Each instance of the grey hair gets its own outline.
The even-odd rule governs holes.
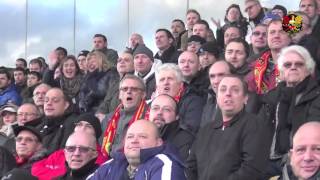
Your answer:
[[[165,71],[170,71],[174,72],[174,73],[176,77],[179,82],[183,82],[184,80],[183,75],[180,69],[177,64],[171,63],[167,63],[163,64],[159,66],[155,69],[155,74],[156,84],[158,84],[159,78],[159,76],[160,72]]]
[[[293,46],[289,46],[282,49],[279,56],[278,61],[278,67],[280,71],[280,73],[283,73],[283,69],[284,59],[287,53],[292,52],[299,54],[304,60],[307,68],[311,75],[312,74],[313,74],[315,67],[315,62],[311,56],[307,49],[302,46],[296,45],[291,45]]]

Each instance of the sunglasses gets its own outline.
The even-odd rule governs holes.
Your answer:
[[[96,151],[96,150],[90,147],[80,146],[65,146],[65,150],[69,153],[74,153],[76,150],[77,148],[81,154],[85,154],[89,152],[90,150],[95,151]]]

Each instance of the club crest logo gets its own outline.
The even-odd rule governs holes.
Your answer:
[[[302,29],[302,25],[303,21],[302,20],[302,16],[301,16],[294,14],[289,14],[285,16],[284,15],[282,22],[282,24],[283,30],[291,35],[300,32]]]

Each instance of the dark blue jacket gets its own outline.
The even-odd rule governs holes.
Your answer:
[[[9,87],[8,87],[4,90],[0,92],[0,107],[4,105],[9,102],[11,102],[19,106],[21,104],[22,100],[14,85],[12,84],[13,85],[9,85]]]
[[[181,161],[176,154],[175,149],[173,149],[168,145],[163,145],[158,147],[146,149],[141,150],[140,155],[140,159],[141,163],[139,166],[135,176],[135,180],[186,180],[184,172],[184,166]],[[123,152],[118,152],[114,154],[114,159],[112,159],[103,164],[99,169],[88,178],[90,180],[121,180],[122,176],[127,170],[128,163],[125,156]]]

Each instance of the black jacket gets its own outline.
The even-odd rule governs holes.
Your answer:
[[[187,164],[187,176],[189,180],[252,180],[261,179],[268,162],[269,143],[264,141],[265,129],[260,123],[260,119],[256,116],[242,110],[229,121],[229,125],[223,128],[222,116],[220,112],[219,119],[218,119],[208,126],[200,129],[193,145],[191,151]]]
[[[165,142],[170,143],[178,149],[181,158],[184,162],[186,161],[189,154],[190,149],[195,137],[194,133],[186,126],[183,124],[178,120],[171,123],[165,125],[165,126],[161,128],[160,133],[162,138]]]
[[[66,162],[67,172],[61,177],[57,178],[57,179],[62,180],[84,180],[98,168],[100,166],[95,163],[96,159],[95,157],[94,159],[88,162],[87,164],[80,168],[76,170],[71,170]]]
[[[105,71],[95,71],[87,74],[84,78],[83,83],[80,89],[79,96],[79,106],[80,112],[88,112],[93,111],[95,112],[99,105],[103,100],[106,94],[106,92],[109,86],[115,81],[119,80],[119,74],[118,74],[116,69],[114,68],[110,68],[109,70]]]
[[[272,140],[275,142],[275,146],[271,148],[271,153],[275,153],[281,155],[287,153],[290,147],[290,140],[292,136],[301,125],[307,122],[312,121],[319,121],[320,113],[320,88],[316,81],[311,77],[309,76],[295,87],[289,88],[285,86],[285,82],[279,83],[277,88],[273,90],[268,93],[262,98],[263,106],[260,112],[260,116],[264,118],[266,124],[269,128],[269,130],[274,136]]]
[[[159,59],[163,62],[161,63],[173,63],[177,64],[179,55],[181,54],[181,52],[176,50],[174,46],[171,46],[163,52],[161,56],[160,56],[158,52],[154,57],[154,58]]]

